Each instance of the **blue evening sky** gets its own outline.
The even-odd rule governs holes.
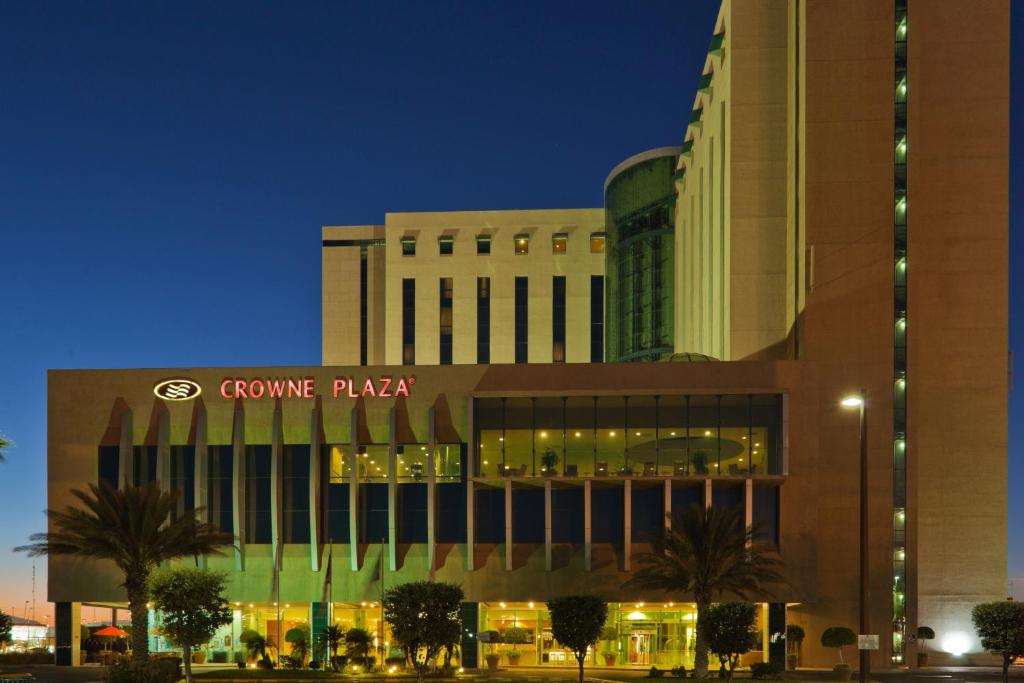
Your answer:
[[[600,206],[603,177],[618,161],[638,151],[681,141],[719,3],[701,0],[647,0],[643,2],[323,2],[279,3],[63,2],[9,0],[0,6],[0,430],[17,443],[0,470],[0,609],[21,614],[30,595],[32,562],[7,550],[45,526],[45,373],[47,368],[318,364],[320,360],[320,225],[380,223],[386,211]],[[1011,476],[1018,488],[1022,472],[1020,399],[1011,404]],[[1011,499],[1011,539],[1021,537],[1024,501]],[[45,614],[45,562],[38,562],[37,616]],[[1011,541],[1011,573],[1024,576],[1024,550]],[[1024,192],[1015,143],[1012,190]],[[1016,257],[1012,297],[1019,301],[1022,279]],[[1012,342],[1020,342],[1024,317],[1012,318]],[[1015,6],[1014,35],[1024,19],[1024,6]],[[1022,203],[1012,202],[1012,221],[1021,220]]]

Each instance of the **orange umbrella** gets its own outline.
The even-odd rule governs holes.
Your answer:
[[[93,633],[93,636],[118,637],[127,637],[128,633],[114,626],[107,626]]]

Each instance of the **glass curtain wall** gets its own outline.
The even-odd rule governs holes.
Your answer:
[[[566,397],[509,397],[477,398],[474,403],[478,462],[478,477],[525,476],[744,476],[782,473],[781,433],[782,399],[780,395],[702,395]]]

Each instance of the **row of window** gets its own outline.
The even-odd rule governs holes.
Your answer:
[[[514,282],[514,363],[527,363],[529,356],[529,277],[516,276]],[[552,349],[551,362],[566,363],[567,323],[566,276],[552,276]],[[491,363],[491,288],[490,277],[478,277],[476,288],[477,313],[476,364],[487,364]],[[454,288],[453,277],[439,278],[439,364],[447,365],[453,364],[453,310]],[[403,278],[402,283],[402,363],[408,365],[416,364],[416,278]],[[590,282],[590,362],[602,362],[604,354],[604,276],[593,275]]]
[[[552,234],[551,241],[551,250],[553,254],[561,255],[568,253],[568,233],[560,232]],[[514,254],[525,255],[529,253],[531,237],[529,233],[517,233],[513,239]],[[442,235],[437,238],[438,246],[438,254],[442,256],[453,255],[455,241],[453,235]],[[476,253],[482,255],[491,254],[492,234],[478,234],[476,238]],[[595,232],[590,235],[590,253],[605,253],[605,232]],[[417,249],[417,237],[408,235],[402,237],[400,241],[403,256],[415,256]]]

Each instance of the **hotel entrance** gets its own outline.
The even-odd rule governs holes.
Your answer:
[[[628,635],[628,653],[627,651],[628,664],[635,665],[647,666],[651,664],[651,656],[654,638],[656,634],[652,631],[634,631]]]

